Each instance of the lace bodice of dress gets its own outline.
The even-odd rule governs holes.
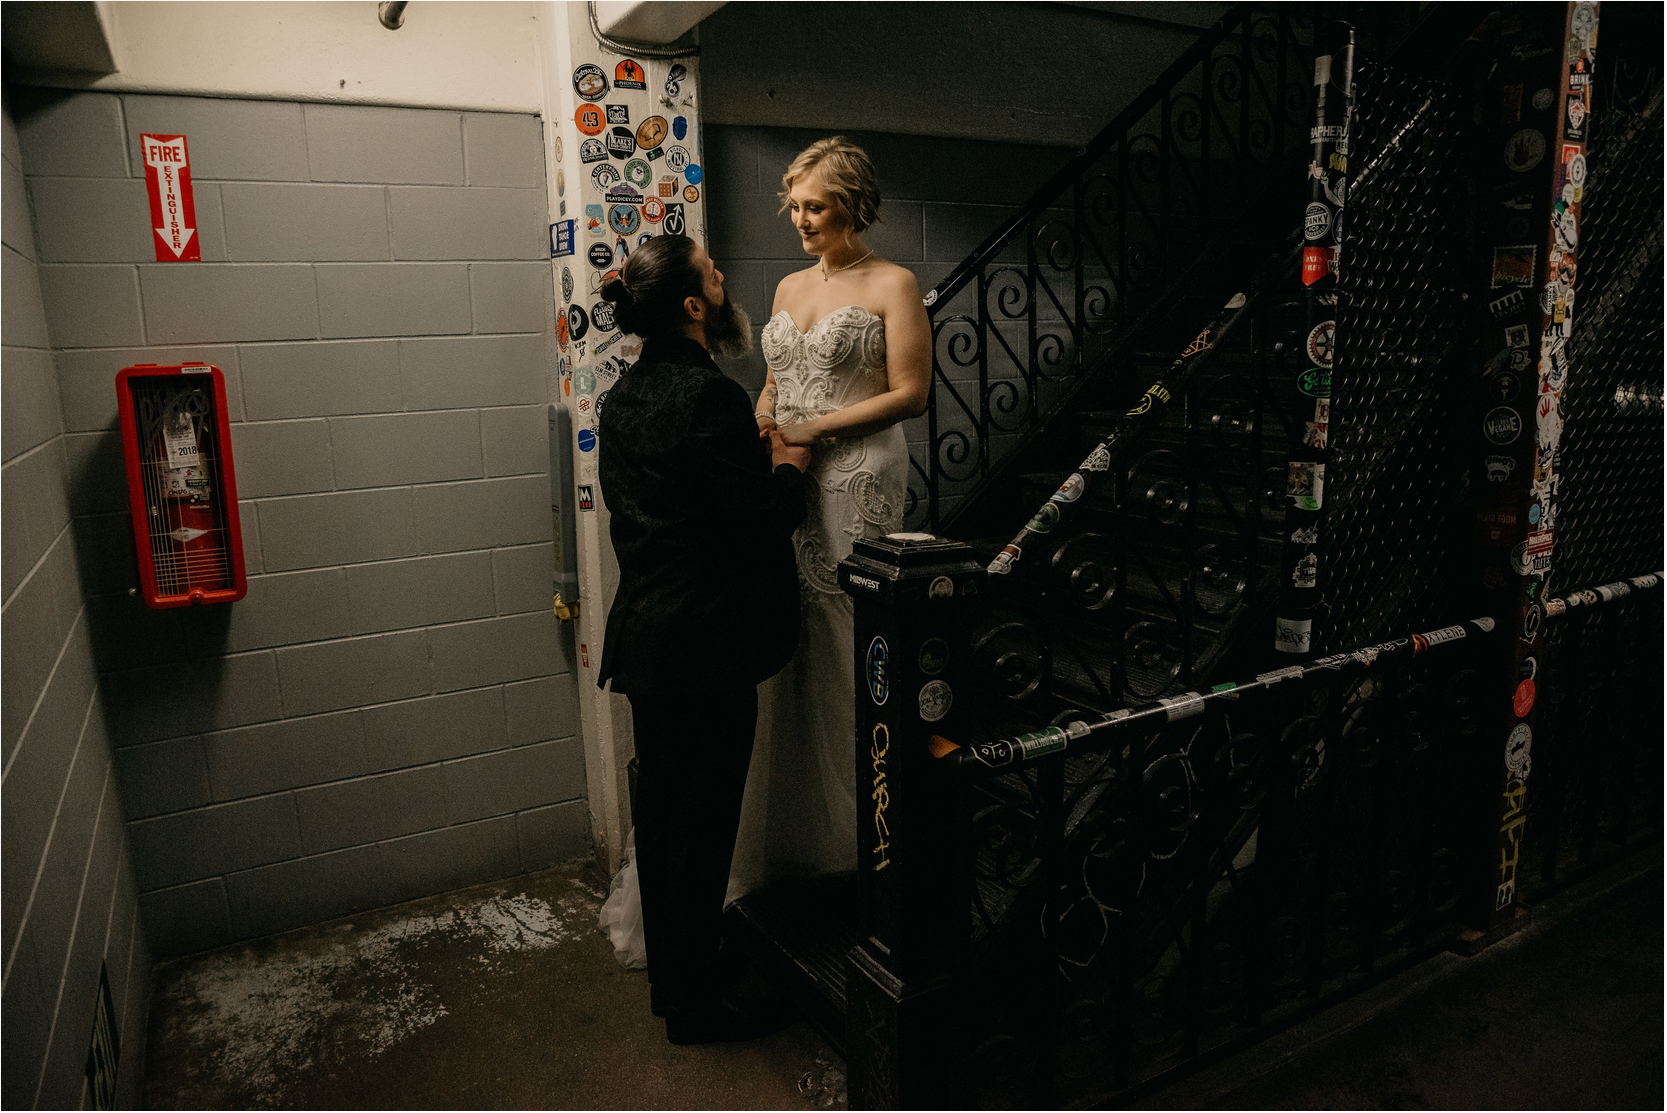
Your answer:
[[[776,419],[783,425],[819,417],[884,392],[887,388],[884,320],[858,304],[835,309],[815,324],[807,333],[801,333],[786,310],[775,314],[762,330],[761,347],[767,363],[774,372],[777,388]]]

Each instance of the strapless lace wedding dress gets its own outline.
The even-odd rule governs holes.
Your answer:
[[[901,424],[864,437],[840,438],[814,448],[806,482],[807,515],[793,538],[803,607],[799,649],[785,669],[760,687],[758,726],[729,888],[731,901],[774,878],[848,871],[856,869],[856,783],[852,603],[838,585],[836,568],[859,537],[876,537],[901,529],[909,457]],[[802,334],[786,311],[775,315],[762,329],[761,346],[777,385],[777,421],[783,425],[817,418],[887,391],[885,323],[864,307],[852,305],[835,310]]]

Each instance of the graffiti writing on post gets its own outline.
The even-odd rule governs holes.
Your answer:
[[[873,730],[870,754],[874,776],[871,798],[874,802],[874,823],[876,831],[876,843],[872,851],[881,859],[871,867],[877,872],[889,866],[889,829],[886,822],[885,814],[889,806],[889,794],[885,761],[889,748],[889,731],[885,724],[877,723]]]

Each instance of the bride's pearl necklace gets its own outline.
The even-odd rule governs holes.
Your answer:
[[[830,275],[853,267],[864,261],[874,253],[872,248],[871,250],[852,262],[835,268],[831,271],[827,269],[825,256],[820,259],[820,266],[824,282],[828,281]]]

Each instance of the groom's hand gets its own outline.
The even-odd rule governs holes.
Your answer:
[[[811,453],[808,446],[793,446],[786,443],[779,429],[770,429],[769,434],[773,469],[784,464],[790,464],[802,472],[807,471]]]

